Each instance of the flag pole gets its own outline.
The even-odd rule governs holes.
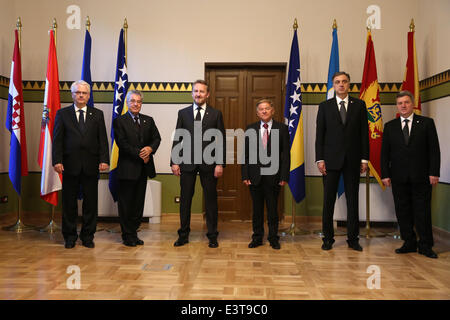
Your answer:
[[[295,224],[296,208],[296,202],[293,194],[292,196],[292,206],[291,211],[292,219],[290,227],[281,231],[281,235],[284,236],[288,234],[292,236],[297,235],[303,235],[311,233],[307,230],[297,228]],[[295,18],[293,26],[294,31],[297,31],[298,27],[298,25],[297,18]]]
[[[52,204],[50,204],[51,207],[50,220],[49,224],[45,227],[43,228],[39,228],[39,231],[42,232],[54,233],[57,231],[61,230],[61,229],[56,223],[54,220],[55,214],[55,206]],[[57,36],[57,23],[56,18],[53,18],[53,20],[51,28],[53,29],[54,33],[55,50],[56,50]]]
[[[10,226],[3,227],[3,230],[8,231],[12,231],[17,233],[21,233],[25,231],[29,231],[34,229],[34,227],[33,226],[29,226],[23,223],[21,217],[22,219],[22,205],[21,196],[19,193],[18,198],[18,208],[17,219],[16,223]],[[18,41],[19,51],[21,54],[21,38],[22,26],[21,19],[22,18],[18,17],[16,25],[16,27],[18,31]],[[10,79],[11,82],[14,79]],[[22,184],[22,179],[20,183]]]

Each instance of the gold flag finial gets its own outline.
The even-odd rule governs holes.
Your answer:
[[[16,26],[19,31],[22,27],[21,18],[19,17],[18,16]]]
[[[128,25],[126,17],[124,20],[123,28],[126,29],[128,28]]]
[[[296,17],[294,21],[293,28],[295,30],[299,29],[298,28],[297,18]]]
[[[414,32],[415,30],[415,28],[414,19],[411,19],[411,22],[409,28],[410,28],[410,32]]]
[[[336,19],[334,19],[332,28],[335,29],[337,29],[337,23]]]
[[[91,24],[89,16],[87,16],[86,19],[86,23],[85,23],[87,31],[91,32],[90,31],[90,28]]]
[[[52,26],[53,30],[57,29],[57,23],[56,18],[53,18]]]

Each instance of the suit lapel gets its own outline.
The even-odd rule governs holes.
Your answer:
[[[328,101],[330,101],[330,108],[332,112],[333,117],[336,117],[341,124],[343,125],[340,115],[339,111],[339,107],[338,107],[336,98],[334,98]]]
[[[208,122],[211,116],[210,114],[211,112],[211,107],[208,105],[207,104],[205,111],[204,116],[202,120],[202,128],[204,128]]]
[[[418,117],[415,113],[413,116],[411,128],[409,140],[409,144],[410,144],[412,139],[414,139],[415,134],[418,129],[418,125],[419,127],[421,124],[421,120],[419,115]]]
[[[75,110],[75,106],[73,104],[70,108],[70,113],[69,111],[70,117],[74,126],[81,135],[82,135],[81,131],[80,130],[79,125],[76,114]]]
[[[93,111],[91,107],[87,107],[86,111],[85,120],[85,128],[86,132],[87,132],[92,123],[93,119]]]
[[[356,107],[355,104],[355,100],[349,96],[348,104],[347,108],[346,123],[346,124],[349,123],[350,120],[354,113]]]

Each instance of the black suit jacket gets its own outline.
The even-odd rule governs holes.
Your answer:
[[[437,133],[433,119],[415,114],[413,118],[409,141],[407,146],[405,143],[402,131],[402,126],[400,118],[395,119],[388,122],[384,125],[381,155],[381,172],[382,178],[391,178],[393,183],[405,183],[409,178],[411,182],[418,183],[429,183],[429,176],[440,176],[440,151]]]
[[[225,167],[226,151],[225,131],[222,113],[223,112],[208,105],[206,107],[204,116],[202,120],[202,135],[209,129],[217,129],[222,133],[223,141],[222,139],[223,149],[222,156],[211,164],[206,164],[203,160],[200,166],[201,170],[214,170],[215,166],[219,164]],[[182,171],[193,171],[196,167],[197,164],[194,163],[194,147],[195,143],[194,132],[194,119],[193,104],[187,107],[180,110],[179,109],[176,129],[185,129],[190,133],[191,139],[190,143],[191,147],[190,163],[174,163],[171,155],[171,165],[175,164],[179,164]],[[213,141],[202,141],[202,156],[205,149]],[[174,148],[174,147],[183,142],[183,138],[178,141],[174,141],[172,147],[172,153]],[[183,155],[181,150],[180,155],[181,157]],[[215,156],[214,152],[212,156]]]
[[[113,124],[115,140],[119,149],[119,154],[117,172],[119,179],[136,180],[141,176],[142,170],[146,170],[146,175],[151,178],[155,177],[156,173],[154,163],[153,156],[160,144],[161,140],[160,134],[152,117],[143,114],[139,114],[140,122],[140,129],[137,128],[131,115],[127,112],[114,120]],[[146,165],[139,156],[140,150],[146,146],[152,147],[152,152],[149,161]]]
[[[323,102],[319,105],[316,123],[316,139],[315,143],[316,161],[324,160],[327,169],[336,170],[340,170],[344,164],[344,160],[347,160],[349,165],[359,167],[362,159],[369,160],[369,150],[368,123],[366,106],[364,101],[349,96],[349,100],[347,110],[346,125],[343,124],[338,109],[336,97]]]
[[[274,185],[278,184],[281,181],[289,182],[290,170],[290,144],[288,128],[285,124],[273,120],[272,126],[268,140],[267,151],[268,156],[271,157],[272,143],[277,142],[279,146],[279,151],[278,156],[279,166],[276,174],[268,175],[270,183]],[[242,180],[250,180],[253,185],[258,185],[261,180],[261,168],[270,166],[270,164],[262,165],[259,156],[259,149],[262,145],[259,140],[261,140],[261,134],[260,130],[261,122],[259,121],[248,126],[246,130],[254,130],[257,134],[257,145],[254,146],[250,145],[250,139],[246,136],[245,143],[245,161],[241,168]],[[250,163],[250,151],[257,152],[257,163],[253,164]],[[272,133],[274,129],[279,130],[278,141],[271,141]]]
[[[75,111],[73,103],[72,105],[58,110],[55,119],[55,124],[53,132],[52,157],[52,165],[63,163],[65,173],[73,175],[78,175],[82,171],[88,175],[96,175],[99,171],[99,163],[105,163],[109,164],[109,150],[106,130],[103,113],[101,110],[92,107],[88,107],[85,117],[85,133],[80,131]]]

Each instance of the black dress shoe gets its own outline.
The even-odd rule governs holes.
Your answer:
[[[249,243],[248,247],[251,248],[255,248],[259,246],[263,245],[262,241],[257,241],[253,240]]]
[[[66,249],[70,249],[75,247],[75,241],[66,241],[65,243],[65,247]]]
[[[136,245],[144,245],[144,241],[139,238],[136,238],[135,243],[136,241]]]
[[[363,250],[364,249],[360,246],[359,242],[349,242],[348,245],[348,247],[356,251],[358,251],[362,252]]]
[[[124,240],[123,243],[126,246],[132,247],[136,247],[137,244],[136,241],[130,240]]]
[[[399,254],[403,254],[413,252],[417,252],[417,245],[415,244],[408,244],[405,242],[400,248],[396,249],[395,248],[395,253]]]
[[[219,245],[217,241],[218,240],[210,240],[208,246],[210,248],[217,248]]]
[[[331,250],[332,248],[332,246],[335,241],[334,239],[332,240],[324,240],[321,248],[323,250]]]
[[[279,250],[281,248],[280,244],[278,240],[274,240],[270,242],[271,247],[274,249]]]
[[[438,257],[436,253],[430,248],[419,248],[418,252],[423,255],[429,258],[437,259]]]
[[[184,240],[179,238],[174,244],[175,247],[183,246],[184,245],[190,242],[188,240]]]
[[[91,240],[89,241],[82,241],[82,245],[85,247],[89,248],[93,248],[95,247],[95,243]]]

